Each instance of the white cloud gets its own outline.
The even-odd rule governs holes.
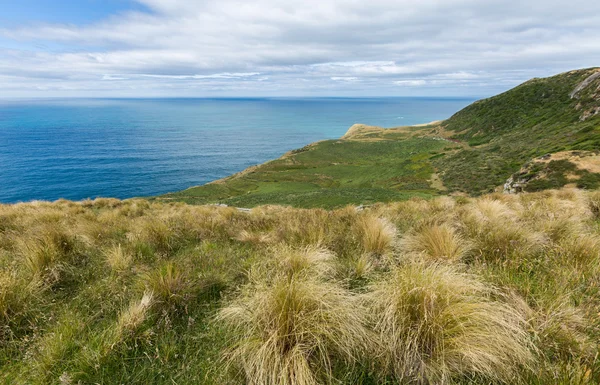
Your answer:
[[[356,77],[346,76],[340,76],[342,77],[336,76],[330,77],[330,79],[336,81],[340,81],[352,82],[360,80]]]
[[[418,80],[406,80],[394,81],[393,83],[400,86],[416,87],[426,85],[427,83],[427,81],[420,79]]]
[[[47,24],[0,30],[0,86],[7,97],[13,94],[51,95],[74,90],[86,95],[100,93],[147,95],[151,91],[160,94],[210,95],[214,93],[281,94],[400,94],[404,92],[446,94],[463,93],[488,94],[500,91],[534,76],[543,76],[570,69],[599,65],[600,56],[600,2],[573,0],[566,6],[563,0],[420,0],[389,0],[351,1],[321,0],[317,2],[262,0],[251,1],[227,0],[212,2],[201,0],[137,0],[150,9],[150,13],[134,12],[122,14],[89,25]]]

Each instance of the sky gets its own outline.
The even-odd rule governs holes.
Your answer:
[[[533,77],[543,77],[574,69],[600,66],[600,1],[585,0],[280,0],[0,0],[0,98],[36,97],[236,97],[259,96],[489,96],[509,89]]]

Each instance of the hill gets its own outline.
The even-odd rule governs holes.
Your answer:
[[[507,180],[527,163],[538,157],[548,154],[575,150],[598,152],[600,144],[600,68],[573,71],[543,79],[533,79],[500,95],[476,102],[457,113],[446,121],[419,126],[385,129],[364,125],[354,125],[341,139],[318,142],[291,152],[278,159],[249,169],[219,181],[158,197],[159,200],[175,200],[198,204],[217,203],[247,207],[265,204],[287,204],[299,207],[340,207],[347,204],[363,204],[393,201],[416,196],[425,197],[451,193],[476,195],[500,189]],[[565,174],[544,173],[554,178],[545,184],[549,187],[559,187],[571,183]],[[600,179],[598,172],[593,172],[585,178],[592,180]]]
[[[349,207],[333,211],[266,206],[246,212],[229,207],[200,206],[132,200],[101,199],[79,202],[63,201],[0,205],[0,384],[270,384],[274,385],[345,384],[599,384],[600,298],[600,194],[563,190],[519,195],[498,194],[477,198],[414,199],[362,209]]]

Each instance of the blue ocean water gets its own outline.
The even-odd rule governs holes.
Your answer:
[[[0,202],[5,203],[34,200],[81,199],[101,196],[123,198],[155,195],[199,185],[240,171],[249,166],[278,157],[287,151],[318,140],[338,138],[355,122],[388,127],[417,124],[446,118],[470,103],[475,99],[439,98],[277,98],[273,99],[91,99],[0,101]]]

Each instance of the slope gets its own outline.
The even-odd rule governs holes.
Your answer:
[[[386,129],[364,125],[354,125],[341,139],[318,142],[286,154],[282,157],[215,182],[162,196],[156,199],[183,201],[196,204],[217,203],[249,207],[265,204],[287,204],[299,207],[337,207],[349,204],[362,204],[400,200],[416,196],[426,197],[449,193],[476,195],[497,190],[526,163],[535,158],[550,153],[577,150],[597,152],[600,148],[600,67],[569,72],[542,79],[533,79],[500,95],[473,103],[447,120],[426,125]],[[556,187],[556,183],[550,182],[545,185]]]

